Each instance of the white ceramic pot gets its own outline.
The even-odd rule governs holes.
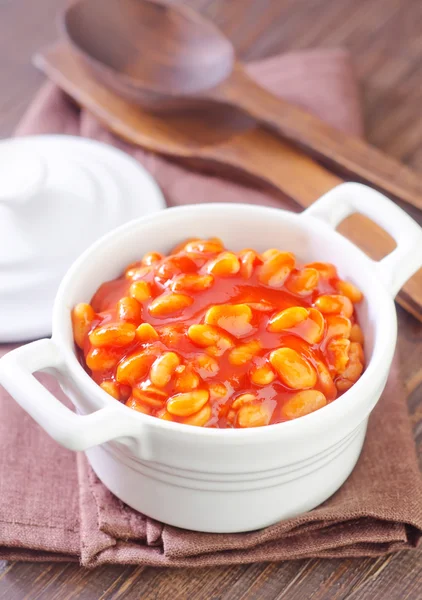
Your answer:
[[[7,354],[0,362],[0,381],[25,410],[58,442],[72,450],[84,450],[96,474],[114,494],[132,507],[158,520],[180,527],[209,532],[237,532],[257,529],[316,507],[336,491],[351,473],[361,451],[369,415],[384,389],[396,344],[397,324],[393,298],[408,277],[422,265],[422,230],[408,215],[379,193],[359,184],[344,184],[333,190],[299,215],[279,210],[248,205],[215,204],[195,205],[172,209],[131,222],[108,234],[92,246],[74,263],[61,284],[54,306],[52,339],[37,341]],[[89,300],[100,284],[119,275],[125,266],[150,250],[167,251],[181,240],[195,236],[220,236],[229,248],[253,247],[259,250],[276,247],[292,251],[303,261],[335,262],[342,277],[356,283],[366,296],[358,312],[366,341],[366,370],[356,384],[337,400],[316,412],[293,421],[259,428],[242,430],[200,428],[161,420],[134,411],[113,399],[94,383],[78,362],[73,345],[70,311],[76,303]],[[338,223],[354,212],[364,213],[385,228],[397,240],[397,248],[380,262],[374,262],[335,230]],[[76,407],[77,415],[66,408],[33,377],[32,373],[43,368],[53,372]]]

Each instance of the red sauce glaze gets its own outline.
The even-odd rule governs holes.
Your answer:
[[[142,412],[178,422],[189,422],[190,415],[180,415],[170,411],[172,397],[180,393],[177,381],[184,371],[200,377],[197,389],[211,391],[214,384],[223,384],[227,390],[223,397],[217,397],[211,393],[206,405],[194,413],[193,423],[210,427],[241,427],[276,423],[301,416],[332,401],[353,384],[363,370],[362,340],[354,308],[346,318],[350,324],[348,333],[333,336],[328,326],[332,315],[322,312],[323,331],[318,341],[309,343],[309,337],[315,329],[315,322],[308,318],[291,327],[274,332],[269,330],[269,321],[278,313],[289,307],[315,308],[321,296],[340,294],[338,286],[341,281],[333,265],[317,265],[318,281],[308,291],[302,287],[306,275],[316,275],[313,271],[303,272],[304,265],[295,264],[280,285],[280,279],[263,283],[263,264],[268,263],[270,254],[256,255],[252,269],[227,275],[213,274],[213,263],[220,253],[192,252],[182,249],[177,254],[161,258],[153,264],[145,266],[147,259],[129,267],[121,277],[101,285],[90,302],[95,315],[87,325],[80,360],[96,383],[112,382],[115,397]],[[120,299],[131,295],[131,286],[134,281],[144,281],[148,283],[151,296],[141,303],[141,317],[131,322],[134,328],[145,322],[153,325],[159,339],[142,342],[136,336],[122,347],[111,344],[101,347],[101,352],[115,356],[114,364],[90,370],[86,363],[87,354],[94,348],[89,334],[107,324],[123,322],[116,305]],[[188,332],[190,326],[203,323],[208,309],[216,305],[248,305],[252,311],[247,332],[229,332],[217,325],[216,329],[232,346],[220,355],[208,347],[201,347],[190,338]],[[311,389],[324,394],[312,394],[297,396],[308,387],[289,387],[270,359],[271,352],[280,348],[292,348],[302,357],[316,374],[316,380]],[[150,365],[165,352],[177,353],[180,363],[166,384],[158,387],[151,384]],[[146,370],[130,385],[119,380],[118,364],[137,351],[148,355]],[[170,314],[151,314],[150,307],[155,298],[173,293],[187,295],[193,299],[192,304]],[[209,275],[213,275],[212,285],[200,291],[181,289],[171,290],[182,273]],[[261,347],[243,364],[233,364],[230,353],[233,348],[257,340]],[[266,364],[274,374],[274,380],[266,385],[255,385],[251,379],[251,371]],[[347,347],[345,359],[340,367],[330,343],[340,338]],[[242,394],[252,394],[245,405],[257,408],[233,409],[232,404]],[[135,390],[156,389],[151,393],[152,403],[146,403],[134,395]],[[197,357],[209,355],[213,367],[211,372],[197,365]],[[351,285],[349,296],[352,301],[360,300],[359,291]],[[351,305],[348,301],[343,316]],[[233,260],[236,268],[237,253]],[[75,307],[74,326],[77,319]],[[298,373],[292,365],[294,375]]]

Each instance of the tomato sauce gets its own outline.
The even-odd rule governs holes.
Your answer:
[[[78,305],[73,312],[75,339],[81,349],[81,362],[95,381],[117,399],[134,409],[156,417],[188,424],[219,428],[261,426],[300,417],[333,401],[353,384],[363,371],[362,333],[358,324],[354,305],[363,297],[356,287],[340,279],[334,266],[326,263],[298,264],[291,253],[274,250],[261,254],[249,249],[238,253],[228,252],[219,240],[187,241],[167,257],[152,253],[127,268],[121,277],[101,285],[88,305]]]

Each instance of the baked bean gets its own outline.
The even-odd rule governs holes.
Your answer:
[[[231,410],[228,411],[227,416],[227,421],[233,425],[236,417],[236,411],[231,409]]]
[[[319,343],[322,339],[324,335],[326,324],[324,317],[319,310],[313,308],[309,308],[309,317],[302,328],[300,332],[300,336],[306,341],[311,344],[315,344]]]
[[[334,338],[330,340],[327,346],[327,350],[328,358],[329,363],[332,367],[337,373],[342,373],[345,369],[349,359],[349,352],[350,342],[348,339],[340,338]]]
[[[95,317],[95,313],[91,305],[84,303],[78,303],[72,311],[72,320],[73,334],[75,342],[79,348],[83,349],[84,345],[85,339],[91,328],[92,322]]]
[[[337,278],[337,268],[332,264],[330,263],[316,262],[305,265],[306,268],[312,268],[318,271],[320,276],[326,279],[330,279]]]
[[[261,254],[263,261],[267,261],[276,256],[280,253],[280,250],[273,248],[272,248],[265,251]]]
[[[217,328],[213,326],[204,324],[204,325],[190,325],[187,333],[192,342],[197,345],[204,348],[213,347],[218,350],[212,354],[218,355],[223,354],[225,351],[233,346],[233,342],[227,335]]]
[[[351,382],[352,385],[357,381],[362,374],[365,358],[364,358],[362,346],[357,342],[351,342],[349,349],[349,359],[345,369],[342,373],[341,376],[336,379],[336,387],[340,390],[342,383],[340,382]]]
[[[350,388],[359,378],[363,371],[364,365],[364,353],[361,344],[357,342],[351,342],[348,355],[349,359],[346,367],[341,374],[335,381],[337,389],[342,392],[343,392]]]
[[[195,426],[201,426],[201,427],[205,426],[211,417],[211,407],[208,403],[204,407],[194,414],[185,418],[183,421],[184,424]]]
[[[268,385],[273,382],[276,376],[274,372],[269,365],[264,365],[260,367],[256,367],[251,371],[250,378],[253,384],[260,386],[264,386]]]
[[[323,316],[319,311],[313,308],[307,309],[303,307],[290,307],[274,315],[270,320],[268,324],[268,330],[272,332],[283,332],[281,331],[295,328],[296,334],[309,343],[314,344],[319,342],[322,338],[324,333],[325,323]]]
[[[262,302],[250,302],[246,303],[251,309],[260,312],[269,313],[267,312],[272,312],[276,309],[274,305],[270,303],[265,301],[260,301]]]
[[[184,248],[187,253],[194,256],[210,255],[214,254],[219,253],[224,249],[220,240],[215,239],[213,240],[197,240],[189,242]]]
[[[195,358],[193,362],[193,366],[198,373],[202,379],[207,379],[212,377],[219,372],[219,365],[218,361],[214,358],[205,354],[198,354]]]
[[[109,346],[123,347],[131,344],[135,338],[136,330],[135,326],[130,323],[122,322],[120,323],[110,323],[99,327],[93,330],[89,335],[89,340],[92,345],[96,347]]]
[[[302,269],[292,272],[286,283],[286,288],[293,293],[300,296],[305,296],[313,292],[313,290],[317,287],[319,279],[319,272],[314,268],[310,267],[306,267]]]
[[[343,316],[339,315],[327,315],[326,319],[327,327],[327,332],[326,334],[327,338],[330,338],[339,336],[344,338],[348,338],[350,337],[352,325],[349,319]]]
[[[243,405],[253,403],[257,401],[257,397],[253,394],[249,393],[238,395],[232,404],[232,408],[236,410],[243,406]]]
[[[351,380],[347,379],[342,376],[339,376],[336,380],[335,384],[336,386],[337,391],[341,393],[342,394],[344,393],[353,386],[354,382]]]
[[[216,357],[220,356],[225,353],[225,349],[220,348],[217,346],[209,346],[205,348],[205,351],[209,356]]]
[[[289,275],[295,266],[295,259],[293,254],[289,252],[279,252],[266,260],[259,268],[259,273],[258,277],[260,282],[265,285],[275,288],[281,288]]]
[[[122,348],[91,347],[86,356],[86,364],[90,370],[94,372],[101,371],[107,371],[114,368],[120,359],[122,352]]]
[[[125,273],[126,280],[135,281],[142,279],[151,273],[152,269],[150,266],[144,266],[140,263],[136,263],[136,264],[129,266]]]
[[[323,295],[318,297],[315,302],[315,306],[321,313],[326,314],[340,314],[346,317],[350,318],[353,313],[353,305],[351,301],[346,296],[340,295]]]
[[[309,310],[305,308],[301,307],[289,307],[271,317],[268,323],[268,327],[267,327],[270,332],[280,332],[286,329],[294,327],[308,318],[309,314]]]
[[[249,334],[253,329],[251,324],[252,316],[252,311],[250,307],[245,304],[223,304],[221,305],[213,306],[206,311],[205,318],[205,322],[206,324],[218,326],[234,336],[238,338]]]
[[[164,294],[154,299],[150,304],[148,308],[150,314],[156,318],[162,318],[181,313],[186,308],[193,304],[193,298],[184,294],[172,293]]]
[[[142,317],[142,310],[141,306],[138,301],[134,298],[128,296],[120,299],[117,304],[117,313],[118,317],[121,321],[125,321],[130,322],[136,325],[140,324]]]
[[[283,347],[271,352],[270,357],[270,362],[282,382],[288,387],[292,389],[311,388],[316,384],[317,378],[315,370],[308,361],[295,350],[287,347]]]
[[[364,353],[362,345],[358,342],[351,342],[349,350],[349,358],[353,357],[354,358],[358,359],[361,363],[364,363]]]
[[[164,420],[170,421],[174,421],[174,420],[171,414],[165,409],[162,409],[157,412],[156,416],[161,419]]]
[[[253,273],[254,267],[259,264],[262,264],[262,260],[257,254],[254,250],[249,249],[245,249],[239,253],[240,268],[239,272],[241,277],[245,279],[250,279]]]
[[[140,343],[144,343],[153,342],[159,339],[159,335],[153,326],[148,323],[143,323],[137,327],[136,332],[136,338]]]
[[[160,327],[158,331],[160,340],[165,345],[170,348],[177,348],[184,338],[184,331],[176,326],[163,326],[165,327]]]
[[[350,341],[353,342],[359,342],[362,346],[364,342],[364,338],[362,330],[359,325],[356,322],[351,328],[350,337]]]
[[[150,299],[152,295],[150,286],[148,282],[141,280],[139,280],[132,283],[129,290],[130,296],[136,299],[140,304]]]
[[[173,352],[165,352],[155,360],[150,369],[150,378],[153,384],[159,387],[165,387],[169,383],[176,368],[180,363],[180,360],[177,354]]]
[[[355,304],[360,302],[363,298],[363,294],[356,286],[349,282],[339,280],[336,284],[336,288],[341,295],[348,297],[351,302]]]
[[[149,252],[145,254],[142,260],[142,265],[146,266],[150,266],[155,264],[159,262],[164,258],[162,254],[152,251],[154,252]]]
[[[184,291],[199,292],[208,289],[213,285],[214,279],[213,275],[204,275],[192,274],[186,273],[188,274],[181,274],[174,277],[170,285],[170,289],[173,291]]]
[[[264,426],[269,424],[271,418],[271,414],[269,409],[266,405],[260,404],[246,404],[241,406],[238,412],[237,417],[237,422],[238,426],[242,428],[251,427],[255,427]]]
[[[167,411],[174,415],[183,417],[192,415],[197,412],[208,402],[209,396],[209,391],[201,389],[185,393],[178,393],[169,398],[167,402]]]
[[[173,278],[181,274],[194,273],[196,272],[196,265],[194,261],[187,256],[177,256],[175,257],[169,257],[163,260],[158,267],[154,270],[156,282],[157,281],[162,284],[166,284],[174,279]]]
[[[103,390],[114,398],[118,400],[120,399],[120,396],[119,387],[114,381],[110,380],[103,380],[105,381],[101,382],[100,386]]]
[[[200,379],[198,375],[190,368],[184,367],[183,371],[177,374],[175,382],[175,390],[178,392],[188,392],[198,387],[200,383]]]
[[[216,383],[210,383],[209,386],[210,401],[215,400],[223,398],[228,394],[228,391],[226,387],[223,383],[219,382],[214,382]]]
[[[316,359],[315,366],[317,371],[318,377],[319,386],[327,399],[331,400],[335,399],[336,395],[336,387],[332,377],[328,368],[322,361]]]
[[[118,384],[120,399],[122,401],[126,401],[131,396],[132,392],[132,387],[128,385],[122,384]]]
[[[151,407],[148,406],[139,400],[131,396],[126,402],[126,406],[127,406],[132,409],[147,415],[151,415]]]
[[[164,391],[157,388],[153,386],[147,386],[142,388],[134,386],[132,389],[132,394],[134,398],[153,409],[159,409],[163,407],[168,397],[168,396]]]
[[[282,407],[282,413],[285,418],[290,419],[294,419],[308,414],[325,406],[327,402],[323,393],[317,390],[303,390],[294,394]]]
[[[222,277],[228,277],[233,275],[239,272],[240,268],[240,263],[238,258],[235,254],[228,252],[223,252],[214,259],[208,263],[207,267],[207,271],[211,274],[215,276]]]
[[[229,362],[233,365],[238,366],[243,365],[247,363],[257,354],[258,354],[262,347],[260,342],[257,340],[253,340],[247,343],[239,345],[231,350],[228,356]]]
[[[149,373],[150,367],[154,359],[154,355],[149,354],[142,350],[130,355],[122,360],[119,364],[116,371],[116,379],[119,383],[133,385],[145,377]]]

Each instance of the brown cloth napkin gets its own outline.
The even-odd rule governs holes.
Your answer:
[[[166,566],[199,566],[312,557],[372,556],[418,545],[422,529],[422,485],[407,413],[404,392],[400,383],[396,363],[384,394],[371,417],[363,453],[353,473],[339,491],[320,507],[306,514],[255,532],[242,534],[202,534],[164,525],[130,509],[108,491],[95,476],[82,454],[76,455],[58,446],[0,388],[0,558],[24,560],[79,560],[86,566],[112,563]],[[247,202],[281,206],[281,201],[257,190],[189,171],[164,159],[125,144],[108,133],[85,111],[80,112],[58,89],[48,84],[41,90],[18,129],[18,134],[51,133],[67,133],[100,139],[124,149],[136,157],[157,178],[170,205],[204,201]],[[250,73],[269,89],[310,110],[338,127],[356,134],[362,133],[360,106],[355,82],[347,54],[341,51],[324,50],[286,55],[250,65]],[[64,398],[57,385],[47,374],[39,376],[49,389]]]

